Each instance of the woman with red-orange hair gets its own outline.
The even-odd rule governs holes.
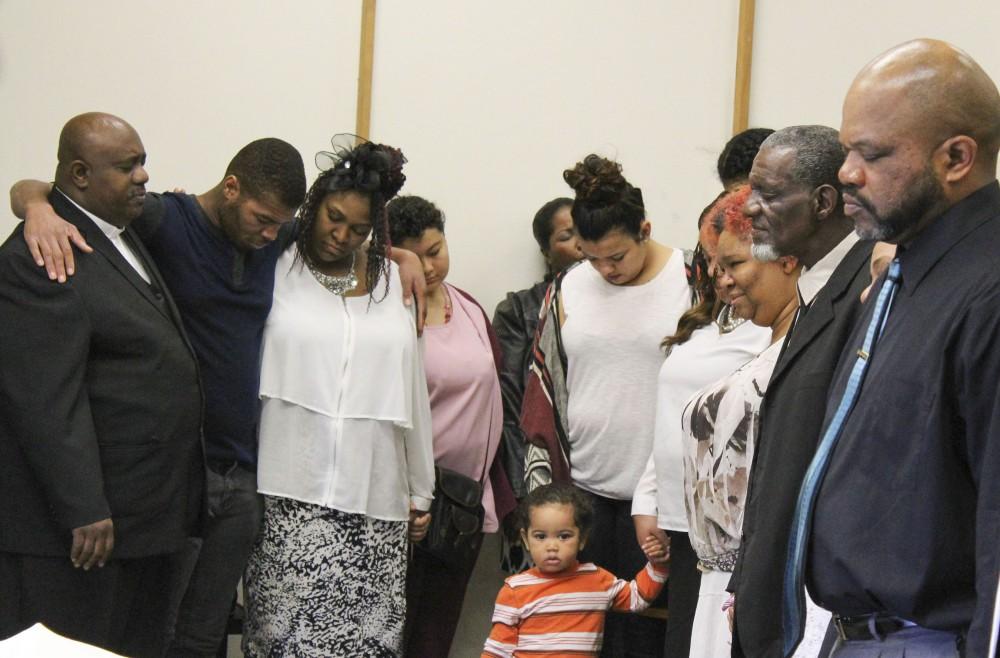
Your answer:
[[[750,221],[741,211],[749,192],[745,186],[736,188],[718,200],[707,219],[724,221],[714,260],[717,286],[735,314],[771,331],[769,346],[731,374],[697,392],[687,403],[681,417],[686,507],[690,537],[702,575],[698,604],[692,630],[690,656],[728,656],[731,642],[727,620],[721,609],[728,595],[725,591],[738,555],[748,475],[753,453],[759,408],[784,338],[794,319],[798,304],[796,284],[800,267],[795,257],[783,257],[768,263],[754,260],[750,252]]]

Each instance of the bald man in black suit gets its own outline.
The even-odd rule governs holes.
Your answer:
[[[200,429],[202,398],[196,361],[173,302],[152,260],[127,225],[144,210],[146,174],[144,145],[130,124],[109,114],[90,113],[71,118],[60,135],[56,181],[48,202],[83,233],[95,251],[77,256],[77,275],[64,285],[51,280],[34,262],[17,227],[0,250],[0,470],[0,640],[39,621],[61,634],[130,656],[161,656],[173,594],[179,590],[176,557],[198,525],[204,477]]]

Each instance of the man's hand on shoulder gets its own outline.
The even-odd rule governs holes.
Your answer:
[[[107,518],[91,524],[73,529],[72,534],[73,539],[70,558],[75,568],[82,568],[86,571],[95,566],[104,567],[114,548],[114,534],[112,518]]]
[[[73,244],[86,254],[93,250],[84,239],[75,226],[59,217],[48,202],[48,196],[52,189],[52,185],[39,181],[23,180],[16,183],[10,190],[11,208],[15,216],[25,220],[23,237],[36,264],[45,267],[50,279],[65,283],[67,276],[73,276],[75,270]]]
[[[24,239],[36,264],[46,268],[49,278],[64,283],[68,277],[75,273],[75,265],[73,245],[85,253],[91,253],[92,249],[74,225],[64,220],[56,214],[51,205],[46,202],[32,204],[27,206],[24,230]]]
[[[419,258],[413,252],[396,247],[392,247],[390,257],[397,265],[399,269],[399,274],[405,305],[410,306],[415,298],[417,306],[416,314],[417,332],[418,336],[422,334],[426,318],[427,308],[425,296],[426,284],[422,265]]]

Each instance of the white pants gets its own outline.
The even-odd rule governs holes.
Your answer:
[[[729,628],[727,614],[720,609],[730,595],[726,589],[732,574],[728,572],[716,571],[702,572],[698,601],[692,627],[689,658],[717,658],[729,656],[731,652],[732,637]]]
[[[730,595],[726,590],[732,574],[728,572],[716,571],[702,572],[698,602],[693,623],[689,658],[718,658],[730,655],[732,640],[726,613],[722,611],[722,606]],[[806,625],[803,639],[792,658],[816,658],[819,654],[831,616],[830,612],[818,607],[807,594],[806,599]],[[775,614],[781,614],[779,609]]]

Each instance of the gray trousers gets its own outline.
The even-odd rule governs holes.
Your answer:
[[[257,493],[256,474],[235,466],[223,475],[208,469],[206,476],[206,491],[208,515],[203,536],[188,552],[187,566],[191,573],[180,607],[168,656],[214,656],[223,639],[234,595],[260,527],[263,513],[262,497]]]
[[[837,640],[830,658],[959,658],[958,637],[955,633],[928,629],[917,626],[904,629],[886,636],[881,640],[847,641]]]

